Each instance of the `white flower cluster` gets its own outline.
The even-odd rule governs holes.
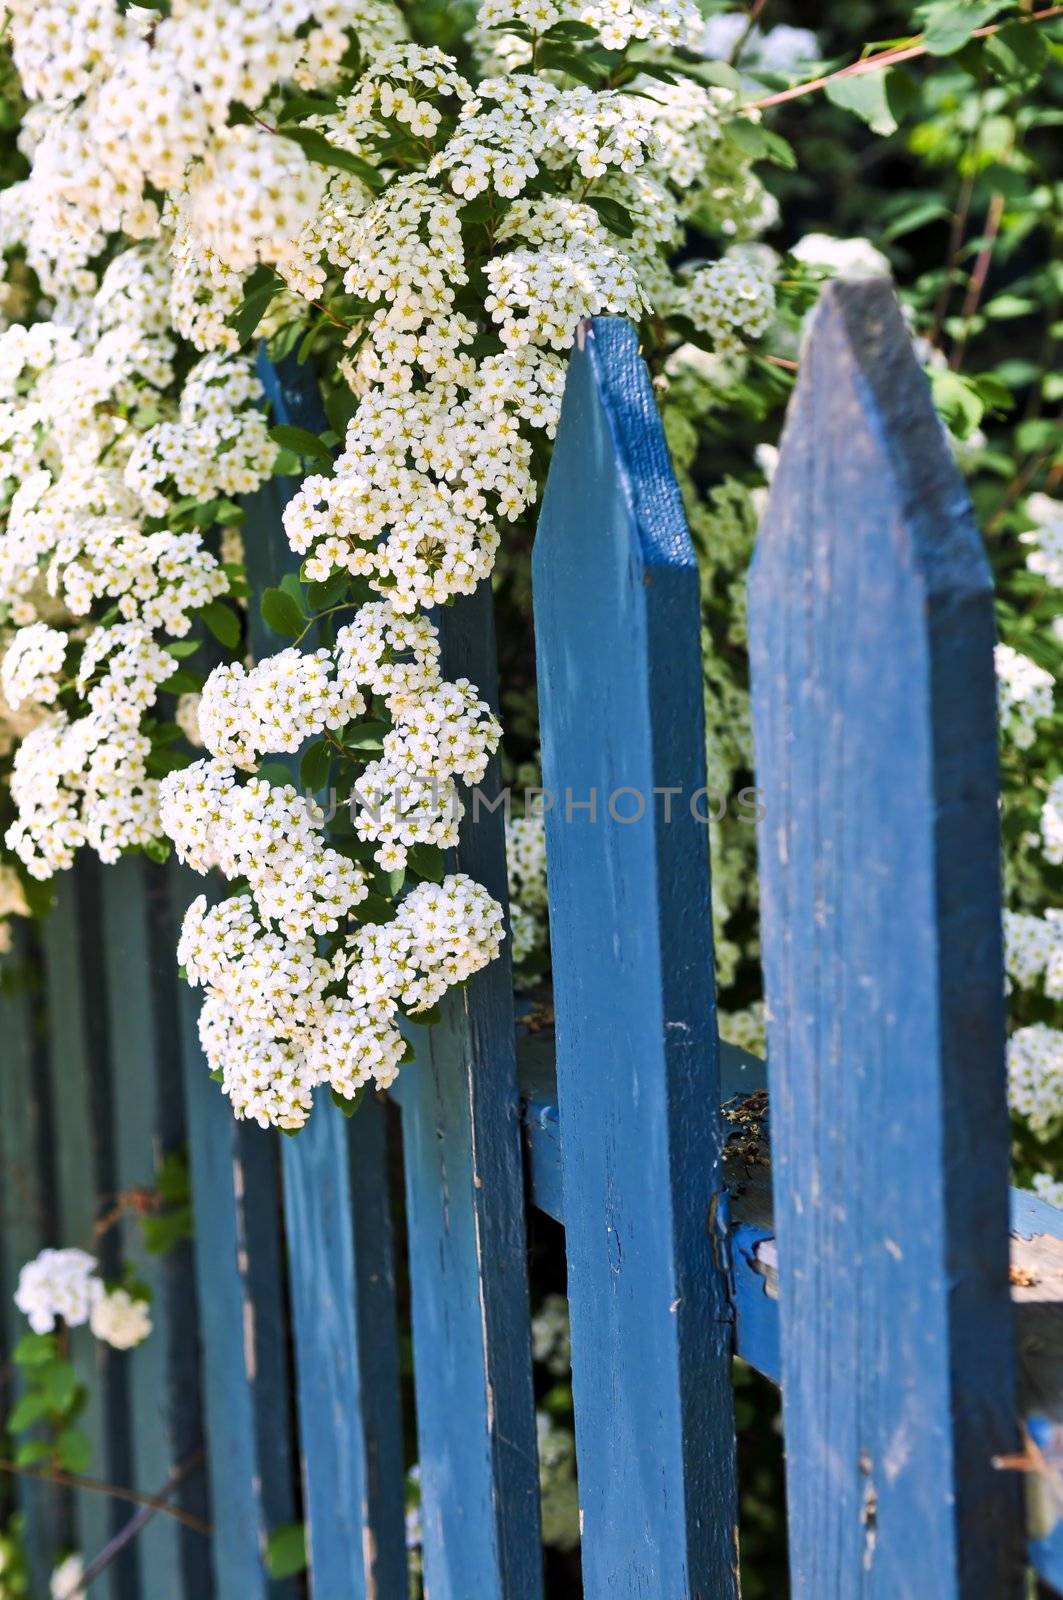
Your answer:
[[[17,709],[27,700],[46,706],[54,702],[58,694],[68,641],[66,634],[43,623],[33,623],[18,629],[0,664],[0,683],[7,705]]]
[[[157,784],[149,774],[151,742],[141,725],[177,664],[155,636],[185,636],[196,611],[227,591],[228,578],[197,532],[153,525],[182,495],[204,500],[253,489],[270,473],[276,454],[259,407],[262,390],[247,359],[210,356],[190,372],[176,418],[154,423],[172,376],[173,339],[166,326],[166,265],[155,248],[133,248],[114,258],[97,286],[70,307],[71,325],[43,323],[0,332],[0,474],[9,480],[6,526],[0,544],[0,596],[17,624],[0,661],[0,686],[7,709],[30,715],[15,757],[11,789],[18,813],[5,842],[38,879],[70,866],[77,848],[88,843],[107,861],[158,837]],[[97,624],[92,616],[109,607],[112,616]]]
[[[695,269],[679,301],[680,308],[700,332],[709,336],[719,354],[732,354],[763,335],[770,325],[775,311],[775,277],[778,259],[766,246],[733,246],[720,260]]]
[[[995,648],[995,661],[998,689],[998,711],[1002,728],[1018,749],[1028,749],[1035,741],[1038,721],[1051,717],[1053,710],[1054,680],[1052,674],[1006,644],[998,643]]]
[[[202,255],[211,254],[237,270],[296,236],[320,200],[322,181],[296,142],[278,138],[258,123],[229,125],[234,102],[251,111],[264,106],[278,81],[292,80],[308,92],[334,81],[353,29],[370,52],[402,36],[402,17],[390,0],[236,0],[222,7],[211,0],[176,0],[165,16],[110,0],[11,0],[7,7],[14,57],[26,94],[42,103],[29,120],[35,142],[33,173],[11,193],[5,207],[30,218],[29,257],[47,285],[90,260],[113,231],[141,239],[159,233],[160,215],[154,193],[174,191]]]
[[[1041,828],[1044,856],[1053,865],[1063,865],[1063,775],[1054,779],[1051,785],[1041,813]]]
[[[546,945],[548,904],[547,891],[545,825],[541,815],[530,814],[508,819],[506,831],[506,845],[512,943],[512,960],[514,968],[520,968],[534,953],[543,951]]]
[[[1063,999],[1063,909],[1050,909],[1043,915],[1004,911],[1003,916],[1006,971],[1020,988],[1030,989],[1043,977],[1046,996],[1055,999]]]
[[[1026,1118],[1033,1132],[1043,1134],[1049,1132],[1063,1115],[1063,1031],[1041,1023],[1034,1023],[1017,1029],[1009,1039],[1007,1049],[1009,1103],[1013,1111]]]
[[[1029,570],[1043,577],[1052,588],[1063,589],[1063,503],[1043,492],[1028,497],[1025,510],[1034,521],[1034,528],[1022,535],[1023,542],[1032,548],[1025,562]]]
[[[633,40],[656,44],[694,46],[702,31],[702,19],[697,7],[682,0],[603,0],[586,3],[582,0],[485,0],[477,15],[484,28],[502,27],[517,23],[539,36],[562,22],[579,22],[594,28],[606,50],[622,50]]]
[[[46,1249],[22,1267],[14,1300],[18,1309],[27,1317],[34,1334],[50,1333],[59,1318],[71,1329],[89,1323],[94,1336],[115,1348],[126,1350],[142,1342],[150,1334],[152,1326],[147,1303],[120,1289],[109,1291],[97,1274],[97,1260],[85,1251],[72,1249]]]
[[[415,1013],[433,1005],[452,984],[461,983],[496,957],[502,938],[502,909],[469,877],[454,874],[440,884],[420,883],[403,900],[391,922],[365,926],[346,941],[330,962],[316,954],[312,939],[297,942],[270,932],[257,920],[250,896],[237,896],[209,909],[201,896],[187,912],[178,953],[190,981],[208,989],[200,1020],[200,1035],[205,1053],[237,1115],[289,1129],[301,1127],[310,1111],[314,1088],[325,1083],[346,1100],[371,1081],[384,1088],[394,1081],[406,1047],[396,1021],[400,1010]]]
[[[1037,1173],[1033,1179],[1033,1190],[1039,1197],[1047,1203],[1057,1207],[1063,1209],[1063,1180],[1058,1179],[1047,1173]]]
[[[149,427],[133,448],[125,471],[125,482],[137,493],[149,515],[164,516],[171,501],[187,495],[204,504],[212,499],[249,493],[270,475],[279,451],[269,436],[267,420],[259,405],[264,393],[247,359],[226,359],[215,354],[205,357],[189,374],[182,391],[178,418]]]
[[[128,1350],[141,1344],[153,1330],[148,1303],[144,1300],[135,1298],[125,1289],[117,1288],[97,1296],[92,1306],[89,1321],[92,1333],[99,1340],[118,1350]]]
[[[0,201],[0,240],[23,243],[35,272],[69,314],[48,336],[22,329],[0,361],[0,459],[14,488],[0,579],[26,630],[1,680],[9,702],[53,709],[21,744],[13,784],[21,814],[8,838],[31,872],[46,877],[88,841],[108,859],[163,827],[197,871],[216,866],[248,889],[212,909],[192,908],[181,945],[190,980],[206,986],[203,1041],[238,1114],[298,1127],[320,1082],[346,1097],[367,1080],[389,1083],[404,1050],[394,1014],[425,1007],[492,957],[501,936],[501,909],[463,878],[414,887],[387,923],[356,926],[372,870],[404,871],[414,850],[456,843],[461,783],[477,783],[498,740],[498,726],[471,683],[440,678],[438,640],[422,611],[473,591],[492,571],[502,524],[523,514],[536,495],[536,440],[556,431],[567,349],[582,317],[685,305],[728,351],[759,335],[773,314],[770,260],[739,247],[681,289],[665,266],[685,213],[714,216],[723,237],[749,239],[771,216],[750,158],[722,134],[734,93],[644,76],[626,93],[508,69],[473,85],[445,52],[408,43],[400,9],[384,0],[175,0],[160,14],[111,0],[10,0],[11,47],[32,106],[24,137],[32,175]],[[156,783],[143,721],[172,665],[154,634],[180,635],[226,580],[195,534],[155,527],[183,497],[201,504],[252,490],[276,461],[248,362],[230,356],[246,272],[272,265],[285,283],[283,318],[342,280],[336,320],[349,328],[342,370],[357,401],[331,474],[310,475],[285,510],[285,530],[308,584],[347,574],[377,593],[324,647],[218,668],[178,719],[203,742],[209,757]],[[592,28],[606,50],[696,45],[703,23],[689,0],[486,0],[479,25],[515,24],[538,39],[558,22]],[[294,756],[309,738],[325,740],[358,799],[348,844],[326,843],[322,814],[289,787],[246,778],[270,752]],[[517,936],[541,939],[545,912],[541,823],[516,826]],[[149,242],[119,257],[92,303],[91,263],[116,231]],[[164,393],[176,370],[172,325],[203,353],[174,406]],[[291,117],[291,86],[319,95],[321,109]],[[326,91],[356,59],[355,87],[330,104]],[[86,634],[77,622],[107,604],[119,619]],[[537,49],[525,36],[508,66]],[[42,588],[60,613],[39,609]]]

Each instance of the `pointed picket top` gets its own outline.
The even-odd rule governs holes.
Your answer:
[[[714,1003],[697,567],[648,372],[633,328],[617,318],[597,318],[586,328],[573,357],[532,559],[544,784],[553,801],[546,823],[565,1219],[585,1593],[620,1600],[732,1600],[737,1593],[731,1335],[722,1221],[718,1055]]]
[[[750,581],[750,637],[758,788],[763,812],[759,835],[780,1294],[792,1579],[794,1596],[934,1594],[940,1600],[1021,1593],[1019,1488],[991,1459],[1015,1449],[1015,1391],[1007,1257],[1008,1124],[1005,1099],[992,587],[968,499],[888,283],[841,281],[827,288],[806,346]]]

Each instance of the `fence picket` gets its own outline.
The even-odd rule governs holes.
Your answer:
[[[574,354],[532,561],[545,787],[555,800],[546,817],[562,1148],[585,1592],[591,1600],[652,1595],[663,1600],[729,1600],[738,1590],[730,1313],[727,1302],[707,834],[689,807],[705,781],[697,570],[652,391],[632,327],[618,319],[598,318]],[[672,789],[672,812],[656,804],[662,789]]]
[[[12,954],[6,958],[0,993],[0,1036],[3,1040],[3,1068],[0,1072],[0,1253],[3,1308],[0,1331],[6,1377],[2,1392],[6,1410],[15,1399],[15,1371],[6,1364],[29,1326],[12,1301],[21,1267],[45,1247],[55,1245],[53,1150],[47,1075],[42,1069],[44,1041],[41,1035],[40,948],[36,932],[15,922]],[[65,1495],[50,1484],[10,1476],[0,1487],[4,1509],[17,1505],[27,1518],[24,1541],[33,1593],[47,1593],[54,1550],[63,1536]]]
[[[309,1126],[293,1139],[281,1139],[284,1193],[311,1587],[314,1600],[345,1600],[353,1585],[380,1600],[398,1600],[406,1591],[404,1484],[391,1229],[388,1212],[386,1126],[382,1107],[367,1104],[350,1125],[328,1104],[325,1090]],[[247,568],[256,594],[299,568],[280,523],[283,506],[296,485],[274,480],[244,501],[248,516]],[[277,421],[321,432],[326,425],[313,368],[290,359],[275,366],[262,356],[258,366]],[[249,640],[258,658],[274,652],[284,644],[264,626],[254,601],[249,610]],[[253,1128],[250,1133],[264,1143],[272,1137]]]
[[[511,970],[507,948],[496,962],[442,1002],[442,1020],[431,1029],[416,1029],[417,1063],[404,1069],[396,1096],[402,1106],[426,1590],[436,1600],[537,1600],[542,1591],[537,1453],[532,1386],[523,1188]],[[441,617],[443,675],[470,678],[488,700],[495,694],[496,661],[490,585],[482,584],[474,596],[461,599]],[[471,802],[448,870],[468,872],[504,905],[507,900],[502,811],[474,814]],[[496,759],[480,787],[489,805],[496,799],[500,778]]]
[[[968,503],[888,284],[839,282],[827,290],[806,349],[750,583],[750,620],[757,772],[764,811],[759,838],[787,1458],[792,1585],[795,1598],[1014,1596],[1022,1592],[1018,1475],[993,1470],[992,1457],[1016,1449],[1013,1331],[1008,1296],[1008,1122],[1005,1110],[991,580]]]
[[[149,900],[158,890],[157,869],[143,859],[127,858],[102,874],[102,915],[107,932],[102,944],[110,1047],[110,1073],[114,1087],[114,1182],[119,1196],[136,1189],[154,1189],[158,1158],[184,1141],[184,1116],[179,1084],[162,1076],[175,1065],[163,1041],[160,1021],[175,1022],[176,994],[166,994],[154,968],[160,961],[173,968],[173,945],[160,951],[151,934]],[[133,1355],[119,1356],[131,1418],[123,1481],[156,1494],[199,1445],[199,1339],[189,1250],[181,1250],[162,1260],[146,1253],[134,1211],[127,1211],[120,1230],[123,1262],[131,1262],[152,1292],[152,1335]],[[115,1562],[115,1570],[137,1574],[140,1595],[179,1595],[184,1576],[195,1577],[205,1595],[210,1583],[204,1538],[166,1517],[154,1517]],[[176,1500],[189,1509],[202,1510],[202,1487],[190,1476]]]
[[[55,1153],[56,1203],[56,1245],[81,1247],[99,1256],[105,1272],[113,1255],[113,1241],[96,1240],[95,1226],[114,1191],[109,1096],[106,1080],[108,1049],[105,1014],[96,1001],[102,992],[100,894],[101,865],[85,857],[74,871],[56,878],[56,906],[42,927],[48,1023],[48,1071]],[[87,1402],[76,1424],[90,1441],[92,1469],[98,1476],[122,1479],[128,1456],[128,1423],[124,1407],[112,1388],[112,1354],[84,1329],[72,1334],[70,1359],[87,1391]],[[123,1508],[105,1496],[82,1489],[73,1491],[74,1522],[70,1533],[76,1547],[94,1556],[120,1524]],[[103,1592],[120,1596],[105,1579]]]
[[[290,1396],[286,1371],[282,1260],[280,1251],[278,1178],[275,1145],[256,1128],[235,1123],[228,1105],[210,1078],[196,1033],[200,997],[181,984],[178,996],[178,1017],[194,1205],[196,1286],[200,1311],[204,1421],[208,1452],[213,1533],[211,1551],[217,1600],[273,1600],[295,1594],[292,1583],[269,1585],[263,1562],[268,1531],[295,1517],[295,1472],[289,1426]],[[171,874],[175,912],[203,888],[201,880],[176,867]],[[177,915],[170,936],[175,944]]]

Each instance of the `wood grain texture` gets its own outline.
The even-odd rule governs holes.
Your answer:
[[[298,1394],[298,1413],[313,1600],[345,1600],[353,1587],[373,1600],[398,1600],[406,1590],[404,1483],[392,1243],[387,1190],[386,1123],[381,1108],[368,1104],[350,1124],[330,1105],[327,1089],[320,1091],[311,1124],[294,1139],[281,1138],[285,1213]],[[298,482],[274,479],[247,499],[247,570],[254,596],[299,569],[299,560],[287,542],[280,516]],[[273,366],[262,353],[258,365],[276,421],[320,432],[327,427],[314,369],[290,359]],[[251,648],[258,659],[288,644],[264,626],[253,598],[248,613]],[[298,759],[291,762],[296,783]]]
[[[507,946],[498,960],[442,1002],[442,1021],[428,1030],[416,1029],[417,1062],[403,1069],[396,1093],[402,1107],[426,1591],[435,1600],[538,1600],[541,1590],[537,1453],[532,1386],[519,1104],[516,1074],[512,980]],[[470,678],[488,700],[494,697],[496,669],[490,587],[482,584],[476,595],[458,601],[441,619],[444,676]],[[482,810],[476,824],[470,807],[448,869],[467,872],[503,904],[507,903],[503,813]],[[500,778],[495,761],[480,789],[492,800]]]
[[[146,874],[159,869],[140,857],[126,857],[101,873],[101,911],[104,990],[101,999],[107,1010],[110,1067],[115,1112],[113,1138],[114,1182],[117,1193],[154,1188],[159,1117],[152,974],[146,903]],[[118,1228],[122,1262],[133,1266],[152,1292],[154,1333],[138,1350],[113,1358],[121,1366],[130,1421],[126,1457],[119,1479],[147,1492],[159,1492],[178,1464],[172,1453],[169,1348],[172,1332],[164,1313],[165,1263],[144,1251],[136,1213],[128,1213]],[[181,1580],[180,1526],[168,1517],[154,1517],[115,1562],[133,1593],[179,1595]]]
[[[296,1516],[294,1452],[290,1428],[291,1402],[286,1360],[278,1178],[275,1146],[256,1128],[238,1124],[207,1069],[196,1032],[200,997],[182,984],[178,996],[178,1024],[186,1106],[195,1227],[194,1253],[201,1336],[204,1424],[209,1462],[213,1573],[217,1600],[271,1600],[295,1595],[292,1583],[269,1585],[264,1563],[267,1532]],[[204,885],[195,875],[177,867],[172,868],[175,916]]]
[[[757,776],[765,813],[759,835],[780,1289],[792,1587],[796,1600],[1019,1595],[1022,1519],[1016,1482],[990,1462],[1016,1449],[1014,1345],[1007,1289],[1007,1161],[991,581],[969,505],[888,285],[840,282],[827,288],[806,350],[750,580],[750,624]]]
[[[720,1091],[714,999],[707,832],[689,806],[705,782],[697,569],[650,385],[633,330],[621,320],[596,318],[574,355],[532,560],[545,788],[557,798],[546,819],[560,1108],[584,1578],[587,1596],[672,1600],[727,1600],[738,1593],[733,1416],[730,1380],[731,1326],[720,1157]],[[667,823],[664,799],[654,789],[680,790]],[[596,814],[577,809],[594,791]]]
[[[47,1037],[48,1074],[54,1144],[55,1246],[84,1248],[99,1257],[106,1272],[114,1247],[96,1238],[95,1226],[114,1192],[106,1010],[102,978],[102,940],[99,863],[85,852],[74,870],[56,877],[56,908],[41,926],[48,1022]],[[128,1419],[121,1392],[116,1393],[113,1354],[84,1328],[71,1333],[70,1358],[89,1396],[77,1424],[91,1443],[91,1472],[107,1479],[117,1466],[120,1481],[128,1458]],[[121,1519],[122,1506],[96,1493],[72,1491],[74,1518],[70,1533],[75,1547],[93,1554],[105,1544]],[[99,1590],[111,1600],[126,1600],[106,1579]]]
[[[0,1038],[3,1042],[0,1075],[0,1293],[3,1313],[0,1319],[0,1359],[9,1378],[0,1395],[4,1411],[13,1402],[19,1381],[7,1365],[12,1351],[28,1330],[27,1320],[13,1304],[20,1268],[43,1248],[55,1245],[53,1148],[43,1026],[41,956],[36,927],[13,918],[13,948],[4,959],[0,990]],[[16,1507],[26,1516],[24,1542],[33,1594],[46,1594],[55,1553],[69,1535],[64,1516],[65,1496],[48,1483],[11,1479],[0,1485],[4,1519]]]

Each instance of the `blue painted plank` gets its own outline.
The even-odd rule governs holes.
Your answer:
[[[128,857],[105,870],[102,877],[102,941],[114,1107],[114,1181],[117,1192],[154,1188],[159,1117],[153,989],[146,903],[146,873],[159,870],[141,857]],[[127,1212],[117,1231],[123,1262],[133,1265],[152,1292],[153,1333],[138,1350],[114,1358],[122,1367],[130,1420],[123,1480],[146,1492],[159,1492],[179,1463],[173,1453],[170,1431],[169,1348],[173,1333],[165,1315],[165,1263],[144,1251],[140,1226],[134,1212]],[[152,1519],[114,1565],[128,1578],[134,1592],[179,1595],[181,1579],[180,1527],[174,1520],[161,1515]]]
[[[750,625],[757,779],[765,810],[759,837],[780,1293],[792,1589],[795,1597],[1009,1596],[1021,1593],[1021,1513],[1015,1476],[994,1470],[991,1459],[1016,1449],[1014,1340],[1008,1297],[1007,1210],[1008,1129],[1005,1096],[991,579],[968,503],[888,284],[842,282],[828,287],[806,350],[750,580]]]
[[[385,1106],[370,1097],[349,1122],[323,1098],[304,1129],[285,1145],[285,1210],[288,1233],[311,1587],[315,1600],[346,1600],[353,1594],[400,1600],[407,1591],[398,1355],[385,1142]],[[351,1270],[354,1260],[375,1262],[373,1272]]]
[[[563,1166],[584,1582],[588,1596],[726,1599],[738,1592],[730,1311],[721,1172],[720,1088],[715,1017],[707,832],[690,810],[705,782],[697,569],[647,372],[628,323],[596,318],[574,353],[532,560],[544,782],[556,800],[546,819]]]
[[[99,1257],[105,1273],[113,1256],[113,1242],[96,1239],[95,1227],[114,1191],[106,1068],[108,1047],[101,967],[100,864],[85,852],[74,869],[56,877],[56,908],[41,926],[47,1012],[48,1091],[52,1108],[56,1190],[54,1246],[84,1248]],[[127,1427],[120,1395],[114,1395],[113,1353],[82,1328],[70,1336],[70,1358],[88,1393],[87,1403],[77,1422],[91,1444],[91,1472],[104,1479],[125,1466],[124,1442]],[[73,1490],[72,1543],[90,1556],[108,1541],[121,1515],[120,1505],[95,1492]],[[100,1593],[112,1594],[111,1584],[105,1581]]]
[[[187,1118],[195,1229],[194,1254],[201,1337],[203,1398],[210,1481],[214,1583],[218,1600],[262,1600],[295,1594],[291,1583],[270,1585],[263,1564],[268,1531],[294,1519],[296,1509],[294,1457],[289,1423],[290,1399],[286,1361],[279,1194],[275,1144],[254,1127],[236,1123],[224,1097],[209,1076],[197,1035],[199,997],[182,983],[178,996],[178,1023]],[[203,888],[202,880],[175,866],[172,877],[176,923],[183,905]]]
[[[387,1190],[386,1122],[382,1107],[367,1103],[349,1126],[322,1092],[309,1126],[295,1138],[282,1138],[284,1192],[311,1584],[314,1600],[344,1600],[353,1586],[381,1600],[398,1600],[406,1591],[404,1479],[392,1246]],[[284,535],[280,516],[296,482],[273,480],[247,499],[247,565],[252,594],[248,615],[250,642],[257,658],[274,652],[286,643],[263,626],[254,596],[300,566]],[[277,421],[321,432],[327,426],[313,369],[289,359],[275,367],[262,356],[258,367]]]
[[[443,1019],[431,1029],[417,1031],[417,1062],[404,1068],[395,1092],[402,1108],[426,1592],[435,1600],[538,1600],[542,1593],[537,1453],[532,1387],[525,1231],[511,969],[506,946],[499,959],[442,1002]],[[441,617],[444,675],[469,677],[488,701],[495,695],[496,663],[490,588],[484,583],[474,596],[460,600]],[[503,813],[482,810],[475,825],[471,805],[447,869],[467,872],[503,904],[507,903]],[[480,787],[489,804],[495,799],[499,778],[497,760]]]
[[[174,1503],[209,1522],[211,1517],[201,1381],[201,1342],[193,1244],[186,1240],[167,1251],[157,1263],[155,1318],[165,1346],[165,1369],[160,1379],[165,1385],[164,1422],[175,1469],[195,1459],[196,1465],[183,1477],[173,1497]],[[188,1133],[184,1092],[183,1043],[177,996],[185,987],[176,969],[173,907],[174,875],[143,861],[141,867],[147,944],[152,1038],[154,1145],[159,1161],[176,1152],[188,1157]],[[178,1529],[180,1580],[175,1594],[183,1600],[213,1600],[213,1582],[210,1539],[184,1525]]]
[[[0,1289],[4,1311],[0,1321],[0,1358],[6,1365],[11,1352],[28,1330],[27,1320],[12,1303],[21,1267],[55,1241],[54,1186],[40,988],[42,976],[39,944],[34,927],[15,920],[12,952],[4,957],[0,975],[0,1037],[3,1041],[3,1065],[0,1074]],[[6,1510],[17,1505],[26,1518],[25,1544],[33,1593],[46,1594],[55,1552],[63,1542],[63,1495],[48,1484],[26,1479],[8,1479],[0,1488]],[[12,1391],[4,1384],[3,1401],[13,1399]],[[9,1383],[15,1382],[13,1369],[7,1369]]]

